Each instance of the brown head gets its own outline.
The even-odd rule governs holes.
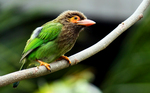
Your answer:
[[[95,24],[95,22],[91,20],[87,19],[87,17],[82,13],[78,11],[73,11],[69,10],[67,11],[66,11],[60,14],[56,19],[57,21],[64,25],[65,28],[69,30],[70,28],[71,31],[75,31],[80,32],[81,29],[87,26],[90,26]]]
[[[79,35],[79,32],[84,29],[87,25],[88,26],[95,24],[95,22],[86,18],[86,16],[82,13],[77,11],[73,11],[67,10],[69,11],[66,11],[60,14],[54,21],[63,24],[63,27],[59,36],[57,39],[58,45],[60,50],[61,48],[63,52],[61,53],[64,54],[72,48],[75,43],[76,40]],[[65,49],[65,53],[64,51]]]

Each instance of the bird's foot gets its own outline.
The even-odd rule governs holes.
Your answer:
[[[71,66],[71,62],[67,56],[62,56],[57,59],[58,60],[62,60],[63,59],[67,61],[68,61],[69,65],[70,66]]]
[[[40,63],[40,66],[44,65],[49,71],[50,69],[50,64],[44,62],[40,60],[35,60]]]

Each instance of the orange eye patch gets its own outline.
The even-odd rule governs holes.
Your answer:
[[[75,23],[77,23],[78,20],[79,22],[80,18],[79,16],[72,16],[74,17],[70,18],[70,22]]]

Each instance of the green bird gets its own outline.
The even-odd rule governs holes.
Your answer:
[[[48,63],[52,62],[58,59],[64,59],[68,61],[71,66],[71,63],[67,57],[63,55],[67,52],[73,47],[79,35],[79,34],[85,27],[90,26],[95,24],[95,22],[86,18],[86,16],[82,13],[81,12],[68,10],[60,14],[57,18],[53,20],[48,22],[40,27],[36,28],[31,35],[30,39],[27,42],[23,52],[22,57],[20,60],[20,61],[22,64],[20,70],[26,69],[29,65],[33,63],[38,62],[40,63],[40,66],[43,65],[49,70],[50,70],[50,66]],[[19,82],[20,81],[13,83],[13,87],[15,88],[18,86]]]

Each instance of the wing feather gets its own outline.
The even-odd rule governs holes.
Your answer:
[[[23,59],[37,48],[44,44],[46,44],[48,42],[55,40],[57,36],[58,36],[61,31],[62,27],[62,24],[58,23],[48,23],[50,24],[46,24],[41,27],[39,27],[33,31],[33,33],[30,38],[27,42],[27,43],[23,52],[23,53],[22,57],[20,61],[24,60]]]

